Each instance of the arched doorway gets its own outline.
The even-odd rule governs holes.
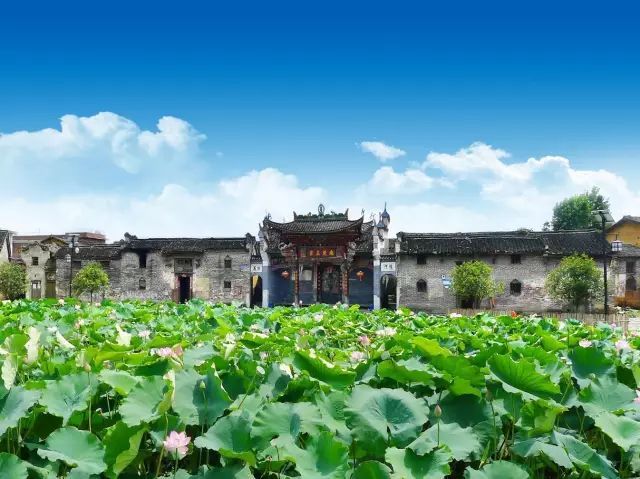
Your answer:
[[[626,292],[635,292],[637,289],[637,283],[635,278],[633,277],[628,277],[626,280],[625,284],[625,288]]]
[[[263,292],[262,277],[259,275],[253,275],[251,278],[251,288],[250,307],[261,307],[263,303]]]
[[[386,309],[394,310],[397,308],[396,283],[396,277],[392,275],[386,274],[381,277],[380,292],[381,304],[381,308]]]

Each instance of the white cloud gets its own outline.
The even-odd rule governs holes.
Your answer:
[[[406,155],[406,151],[378,141],[364,141],[359,143],[359,145],[362,151],[372,154],[381,161],[384,162]]]
[[[21,131],[0,135],[0,167],[15,169],[29,164],[39,166],[43,163],[55,163],[57,159],[81,159],[85,164],[94,161],[111,161],[118,167],[130,173],[137,173],[146,163],[156,167],[159,162],[174,161],[187,158],[197,152],[198,144],[206,138],[184,120],[169,116],[161,117],[157,124],[157,131],[142,130],[135,122],[111,112],[103,112],[87,117],[81,117],[74,115],[64,115],[60,121],[60,129],[48,128],[36,131]]]
[[[508,222],[514,215],[521,218],[522,224],[537,227],[550,218],[554,204],[566,197],[584,192],[594,186],[599,187],[604,196],[610,198],[613,213],[616,218],[640,210],[640,191],[632,189],[625,178],[603,169],[597,170],[579,170],[572,167],[569,159],[559,156],[544,156],[539,159],[531,158],[525,161],[509,163],[503,161],[511,156],[505,151],[483,143],[476,143],[453,154],[432,152],[428,154],[422,169],[437,169],[444,175],[444,179],[455,182],[462,181],[475,184],[480,188],[481,198],[490,201],[486,208],[491,208]]]
[[[380,193],[397,195],[418,193],[423,191],[432,187],[434,183],[434,179],[428,176],[421,169],[408,169],[401,173],[396,172],[392,167],[386,166],[378,169],[368,183],[366,188],[369,193]]]
[[[268,168],[260,171],[252,171],[245,175],[219,182],[211,192],[194,192],[182,185],[168,184],[157,194],[141,198],[129,198],[117,195],[100,195],[90,194],[59,197],[50,201],[37,201],[20,198],[10,199],[3,204],[3,224],[20,232],[56,232],[76,230],[97,230],[105,232],[111,241],[120,239],[125,231],[141,236],[216,236],[243,235],[247,232],[256,233],[258,224],[268,211],[275,220],[290,218],[293,210],[306,211],[315,209],[319,203],[326,200],[325,190],[315,187],[301,188],[295,176],[285,174],[275,169]]]

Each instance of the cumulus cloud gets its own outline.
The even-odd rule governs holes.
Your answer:
[[[488,200],[500,215],[516,214],[529,224],[537,227],[550,218],[554,204],[566,197],[584,192],[594,186],[599,187],[604,195],[610,198],[614,216],[618,217],[640,209],[640,192],[629,185],[625,178],[607,170],[582,170],[573,168],[569,159],[561,156],[544,156],[538,159],[530,158],[525,161],[507,163],[510,156],[507,152],[483,143],[475,143],[452,154],[446,153],[430,152],[421,168],[438,170],[444,175],[444,179],[454,183],[462,181],[478,185],[482,199]]]
[[[367,191],[371,193],[380,193],[396,195],[412,194],[424,191],[432,187],[434,183],[434,179],[428,176],[421,169],[408,169],[401,173],[397,172],[391,167],[387,166],[377,169],[367,184]]]
[[[110,160],[119,168],[129,173],[138,173],[146,163],[156,166],[161,162],[173,161],[188,158],[196,152],[199,144],[205,137],[184,120],[170,116],[161,117],[157,123],[157,131],[142,130],[136,123],[122,116],[109,112],[102,112],[92,116],[84,117],[73,115],[66,115],[61,118],[59,129],[49,128],[36,131],[19,131],[0,135],[0,167],[13,169],[23,167],[28,163],[37,167],[44,163],[53,163],[57,160],[75,158],[86,162]]]
[[[295,176],[285,174],[276,169],[269,168],[258,171],[251,171],[245,175],[218,182],[211,191],[195,191],[182,185],[166,184],[159,193],[143,197],[91,194],[58,197],[50,201],[39,201],[16,197],[4,202],[2,222],[12,229],[22,232],[59,232],[63,230],[98,230],[106,233],[110,241],[119,240],[126,230],[140,236],[216,236],[243,235],[247,232],[256,233],[258,224],[268,211],[277,220],[290,217],[294,209],[305,211],[312,210],[321,202],[326,201],[326,192],[321,188],[300,186]]]
[[[402,156],[406,155],[406,151],[378,141],[364,141],[359,143],[361,150],[365,152],[370,153],[383,162],[395,159]]]

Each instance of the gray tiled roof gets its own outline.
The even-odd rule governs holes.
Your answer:
[[[278,223],[265,218],[264,221],[264,226],[270,229],[278,230],[284,233],[293,234],[318,234],[337,233],[360,228],[363,222],[362,218],[355,220],[341,219],[323,219],[321,218],[313,220],[305,219],[296,219],[293,221],[285,223]]]
[[[592,230],[549,232],[534,232],[526,230],[519,231],[459,233],[398,233],[402,253],[411,254],[453,255],[532,254],[567,255],[575,253],[586,253],[594,256],[601,255],[604,248],[609,252],[610,248],[599,231]]]
[[[134,238],[123,243],[123,248],[131,250],[159,250],[163,252],[203,252],[206,250],[242,250],[246,249],[246,237],[234,237],[232,238],[148,238],[142,239]]]
[[[615,256],[622,257],[631,257],[640,258],[640,247],[628,244],[623,243],[621,251],[613,253]]]
[[[122,248],[120,244],[112,244],[110,245],[100,245],[78,246],[78,253],[72,252],[70,247],[63,247],[58,250],[55,255],[56,259],[64,259],[70,252],[73,260],[94,260],[98,261],[103,260],[107,260],[119,258]]]

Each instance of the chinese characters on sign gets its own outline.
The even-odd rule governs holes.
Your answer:
[[[341,247],[325,246],[327,247],[310,247],[303,251],[301,255],[311,258],[332,258],[341,257],[342,255]]]
[[[396,268],[395,267],[395,262],[382,262],[381,265],[381,271],[384,272],[394,272]]]

